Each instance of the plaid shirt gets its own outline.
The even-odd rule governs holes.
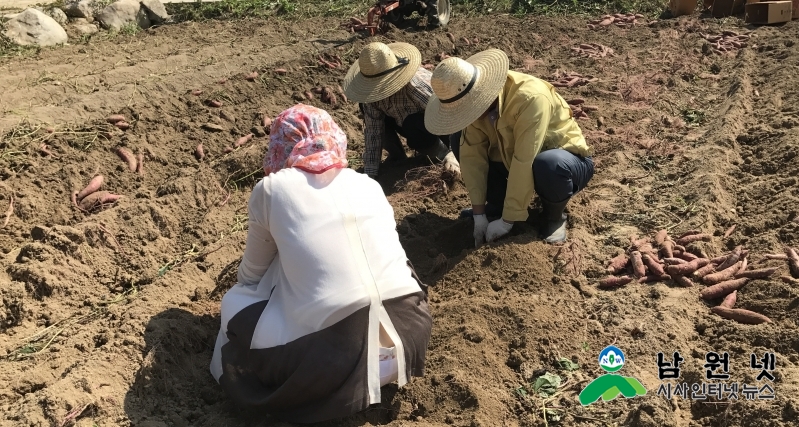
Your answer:
[[[420,67],[410,82],[394,95],[376,102],[363,105],[365,144],[363,156],[364,166],[364,172],[370,176],[377,176],[382,154],[382,144],[385,134],[385,118],[389,117],[395,120],[400,127],[407,116],[424,110],[432,93],[430,82],[432,72]]]

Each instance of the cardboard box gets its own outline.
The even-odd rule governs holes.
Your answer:
[[[765,1],[749,3],[745,5],[745,22],[753,24],[771,24],[789,22],[792,18],[792,0],[784,1]]]
[[[714,0],[711,10],[711,15],[716,18],[731,16],[740,14],[744,12],[745,0]],[[750,1],[759,1],[757,0],[747,0]]]
[[[792,0],[792,19],[799,19],[799,0]],[[753,3],[757,3],[765,1],[770,1],[768,0],[747,0],[746,3],[748,4]]]

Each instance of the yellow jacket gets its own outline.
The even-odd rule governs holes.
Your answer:
[[[526,74],[509,71],[504,87],[499,95],[498,106],[499,115],[494,126],[488,117],[480,118],[464,129],[461,139],[460,158],[462,177],[473,205],[483,205],[486,201],[488,161],[502,162],[509,172],[508,182],[503,211],[503,219],[509,222],[526,220],[528,216],[527,208],[535,193],[532,166],[535,157],[543,150],[561,148],[581,156],[589,156],[591,152],[569,106],[548,82]]]

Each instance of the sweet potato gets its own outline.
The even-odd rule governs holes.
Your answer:
[[[114,125],[121,130],[126,130],[130,128],[130,124],[128,122],[124,121],[118,121],[120,122],[116,122]]]
[[[607,267],[607,271],[612,274],[617,273],[625,269],[629,262],[629,257],[624,253],[622,253],[612,259],[609,263]]]
[[[734,291],[739,289],[745,285],[749,280],[748,278],[741,278],[737,279],[729,280],[707,287],[700,292],[700,298],[707,300],[711,300],[723,297]]]
[[[799,278],[799,255],[792,247],[787,247],[785,251],[788,257],[789,269],[792,276]]]
[[[688,278],[684,276],[680,275],[671,275],[671,276],[674,281],[674,282],[683,287],[693,287],[694,283]]]
[[[665,268],[665,271],[672,276],[677,275],[687,275],[691,274],[700,268],[705,266],[709,264],[709,260],[704,258],[698,258],[694,260],[684,263],[685,264],[670,265]]]
[[[787,254],[766,254],[763,259],[766,260],[782,260],[786,261],[790,259],[789,258]]]
[[[199,89],[196,89],[191,92],[193,94],[191,95],[197,96],[201,95],[203,92],[203,91]]]
[[[708,264],[693,272],[692,275],[695,278],[700,279],[709,274],[714,274],[712,273],[716,272],[715,267],[716,267],[712,262]]]
[[[630,255],[630,259],[633,271],[634,278],[639,278],[646,275],[646,268],[644,264],[643,265],[642,254],[638,251],[632,251]]]
[[[448,32],[447,31],[446,35],[452,43],[455,43],[455,37],[452,33]]]
[[[465,37],[462,38],[462,39],[466,45],[471,45],[471,43],[469,39]]]
[[[702,233],[701,230],[690,230],[681,234],[676,238],[681,239],[688,236],[693,235],[701,234]]]
[[[770,267],[756,270],[742,271],[738,271],[734,276],[735,278],[739,278],[760,279],[767,278],[774,274],[780,268],[776,267]]]
[[[341,97],[344,103],[348,103],[348,99],[343,89],[339,84],[337,87],[337,89],[338,93]]]
[[[283,68],[278,68],[274,70],[275,73],[279,75],[283,75],[287,74],[287,70]]]
[[[698,234],[693,234],[680,238],[675,241],[678,245],[686,245],[694,242],[701,241],[707,241],[711,240],[712,235],[705,233]]]
[[[741,266],[736,274],[738,274],[743,273],[746,269],[748,265],[748,256],[744,256],[741,262]]]
[[[791,277],[792,276],[786,275],[784,275],[779,278],[784,282],[793,285],[799,285],[799,279]]]
[[[660,247],[663,243],[668,237],[668,232],[666,229],[662,229],[656,233],[655,238],[654,237],[655,243]]]
[[[771,323],[772,321],[767,317],[761,314],[749,310],[730,308],[719,306],[711,307],[711,311],[723,318],[736,321],[745,324],[754,324]]]
[[[619,276],[621,277],[614,276],[610,276],[603,279],[598,282],[598,288],[609,288],[621,286],[625,285],[632,282],[633,278],[628,276]]]
[[[258,77],[258,73],[254,71],[254,72],[247,74],[244,78],[249,81],[253,81]]]
[[[198,144],[195,150],[195,156],[198,161],[202,161],[203,160],[205,156],[204,149],[202,144]]]
[[[678,252],[680,253],[675,253],[675,257],[683,259],[687,261],[692,261],[698,259],[699,257],[689,252]]]
[[[673,258],[674,242],[668,238],[659,246],[661,255],[665,258]]]
[[[268,115],[264,115],[262,121],[263,126],[266,132],[269,133],[271,127],[272,121],[272,120]]]
[[[233,147],[232,147],[229,146],[224,149],[224,153],[230,153],[234,151],[235,151]]]
[[[103,183],[104,179],[103,175],[98,175],[91,179],[87,186],[83,188],[80,192],[77,192],[76,197],[77,200],[81,200],[88,195],[95,192],[99,190]]]
[[[729,256],[729,253],[728,255],[724,255],[711,259],[711,263],[717,266],[725,261]]]
[[[662,258],[665,264],[672,265],[678,265],[687,264],[689,261],[684,260],[684,259],[672,257]]]
[[[124,115],[118,114],[114,114],[116,115],[111,115],[107,117],[107,122],[111,124],[115,124],[119,122],[126,121],[126,119]]]
[[[730,226],[725,232],[722,237],[726,239],[728,237],[734,232],[737,226],[737,225],[733,224],[735,225]]]
[[[307,100],[313,100],[314,98],[314,96],[312,92],[310,91],[305,91],[304,90],[303,95],[306,99]]]
[[[250,141],[254,136],[255,135],[251,133],[249,134],[244,136],[238,139],[234,145],[235,149],[236,148],[240,147]]]
[[[737,290],[734,290],[726,296],[720,304],[721,307],[732,308],[733,308],[735,304],[737,301]]]
[[[106,204],[110,204],[116,202],[122,196],[111,193],[107,191],[99,191],[90,194],[83,199],[80,203],[80,208],[87,212],[101,207]]]
[[[674,251],[686,252],[686,248],[685,247],[681,245],[675,244],[673,248]]]
[[[708,285],[712,285],[732,279],[737,272],[740,267],[740,261],[733,266],[721,271],[717,271],[716,273],[706,275],[702,279],[704,283]]]
[[[652,257],[647,253],[641,254],[643,262],[652,274],[658,276],[662,276],[666,274],[666,273],[661,265],[652,259]]]
[[[144,156],[143,152],[140,152],[137,156],[137,164],[136,173],[140,175],[143,175],[143,166]]]
[[[715,269],[718,271],[722,271],[738,262],[741,256],[742,250],[742,246],[738,245],[734,249],[724,262],[723,262]]]
[[[207,103],[208,106],[218,108],[223,106],[223,104],[221,101],[215,100],[208,100]]]
[[[123,147],[119,147],[116,151],[117,155],[124,161],[127,163],[129,168],[131,172],[135,172],[137,168],[137,161],[135,157],[132,152]]]

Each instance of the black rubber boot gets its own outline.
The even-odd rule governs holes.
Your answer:
[[[548,243],[555,243],[564,242],[567,238],[567,216],[564,211],[569,199],[560,202],[554,203],[547,201],[542,198],[541,200],[543,208],[541,217],[544,223],[541,227],[541,238]]]
[[[388,152],[387,161],[391,162],[399,160],[406,159],[407,155],[401,142],[398,135],[394,132],[388,131],[385,135],[383,142],[383,148]]]

